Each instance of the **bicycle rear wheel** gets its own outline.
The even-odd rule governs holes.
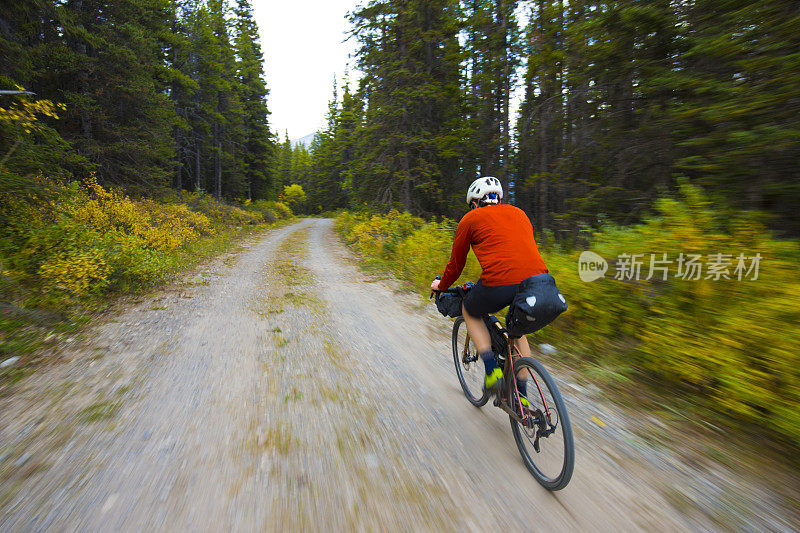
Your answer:
[[[470,340],[463,317],[459,316],[455,320],[453,327],[452,340],[453,356],[458,378],[464,393],[469,402],[478,408],[485,405],[490,395],[483,390],[485,371],[474,343]]]
[[[518,379],[527,380],[527,398],[530,404],[526,409],[526,425],[509,416],[515,440],[526,467],[542,486],[552,491],[563,489],[570,482],[574,465],[574,444],[570,421],[565,405],[555,382],[540,362],[526,356],[515,361],[514,366]],[[514,382],[509,380],[509,397],[512,401],[512,406],[518,411],[518,404],[514,395]]]

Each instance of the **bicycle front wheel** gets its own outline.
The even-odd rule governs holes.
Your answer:
[[[459,316],[454,321],[452,336],[452,345],[454,361],[458,378],[465,396],[472,405],[479,407],[485,405],[490,395],[483,390],[485,372],[476,348],[469,336],[463,317]]]
[[[526,415],[524,424],[510,416],[513,434],[520,453],[527,468],[540,484],[551,491],[560,490],[568,484],[572,476],[574,464],[574,444],[570,421],[565,405],[555,382],[541,363],[529,357],[517,359],[513,364],[518,380],[526,382],[527,396],[529,406],[524,408]],[[509,395],[518,411],[513,382],[509,379]]]

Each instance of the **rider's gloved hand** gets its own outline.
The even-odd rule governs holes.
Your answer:
[[[435,279],[431,284],[431,290],[434,291],[438,291],[439,289],[440,280],[439,279]]]

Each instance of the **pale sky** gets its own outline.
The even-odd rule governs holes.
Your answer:
[[[271,130],[278,132],[280,142],[288,129],[289,139],[299,139],[324,128],[328,102],[332,95],[333,79],[335,74],[340,97],[345,71],[349,63],[350,88],[355,90],[360,74],[352,65],[353,60],[347,56],[354,54],[357,44],[354,38],[344,42],[350,27],[345,15],[359,6],[368,4],[368,0],[252,0],[254,16],[259,26],[267,86],[270,91],[268,103],[271,112],[270,121]],[[525,67],[520,67],[519,76],[511,101],[512,121],[516,119],[516,113],[524,92],[520,80]],[[523,27],[528,17],[526,12],[521,6],[518,11],[519,23]]]
[[[350,27],[345,15],[367,0],[254,0],[252,4],[255,18],[259,26],[267,86],[270,90],[269,101],[271,129],[278,132],[281,141],[287,129],[291,140],[303,137],[324,127],[328,101],[332,95],[334,73],[341,88],[349,53],[355,52],[355,39],[343,42]],[[351,68],[351,88],[358,74]]]

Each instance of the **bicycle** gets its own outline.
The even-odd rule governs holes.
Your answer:
[[[551,491],[563,489],[570,481],[574,465],[574,443],[568,413],[556,383],[541,363],[531,357],[523,357],[512,344],[512,339],[499,320],[493,315],[484,315],[483,319],[490,333],[491,345],[505,376],[503,389],[495,395],[493,404],[508,414],[514,437],[525,466],[541,485]],[[458,316],[453,324],[452,339],[453,356],[459,382],[466,397],[471,404],[479,408],[488,403],[491,393],[483,389],[485,373],[477,350],[470,340],[463,316]],[[528,406],[523,406],[519,398],[516,378],[526,380]],[[465,295],[469,286],[443,291],[435,291],[437,300],[444,293]]]

